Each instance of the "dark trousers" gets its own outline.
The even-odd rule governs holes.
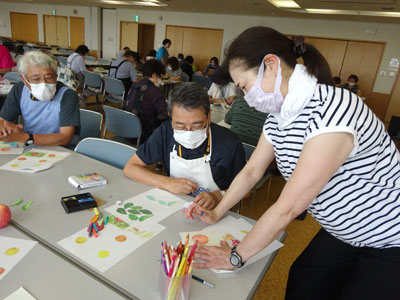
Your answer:
[[[353,247],[335,238],[323,229],[321,229],[291,267],[288,280],[285,300],[376,300],[400,300],[400,247],[383,249]]]

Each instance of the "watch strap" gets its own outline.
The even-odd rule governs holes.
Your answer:
[[[34,138],[33,134],[29,134],[29,138],[26,140],[25,145],[26,146],[28,146],[34,143]]]
[[[240,254],[236,252],[237,245],[234,245],[231,250],[231,257],[234,256],[238,259],[238,265],[233,265],[237,268],[240,268],[244,266],[245,265],[245,261],[244,263],[243,260]]]

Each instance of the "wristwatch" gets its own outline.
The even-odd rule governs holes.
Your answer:
[[[246,263],[242,261],[242,257],[238,254],[236,250],[237,246],[238,245],[236,245],[232,247],[230,255],[230,262],[234,267],[239,268],[243,267],[245,264]]]
[[[34,139],[33,134],[29,134],[29,137],[25,143],[25,146],[29,146],[33,144],[34,143]]]

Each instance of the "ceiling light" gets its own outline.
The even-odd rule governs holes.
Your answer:
[[[291,0],[266,0],[275,6],[279,8],[300,8],[300,7],[295,1]]]
[[[390,12],[372,11],[352,10],[345,10],[325,9],[306,9],[304,10],[308,13],[317,14],[322,14],[343,15],[354,15],[361,16],[392,17],[400,17],[400,12]],[[298,12],[302,12],[299,9]]]

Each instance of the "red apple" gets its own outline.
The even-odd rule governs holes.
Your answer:
[[[6,226],[10,222],[11,216],[11,212],[8,206],[4,204],[0,204],[0,228],[2,228]]]

